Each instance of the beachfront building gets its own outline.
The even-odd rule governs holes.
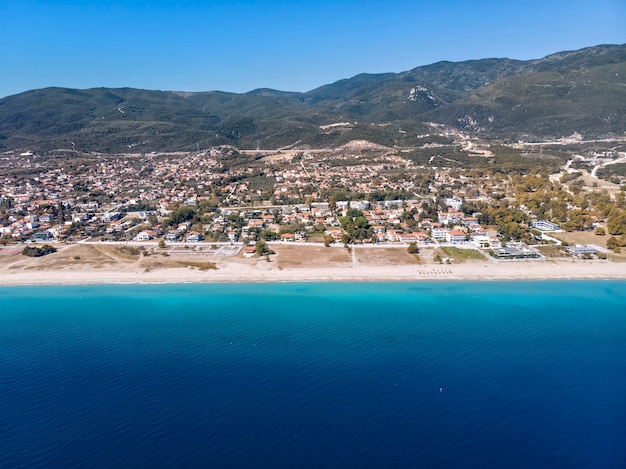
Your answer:
[[[446,234],[445,238],[447,242],[452,243],[465,243],[467,240],[467,234],[464,232],[457,230],[449,230]]]
[[[145,231],[142,231],[136,235],[135,240],[140,241],[146,241],[150,240],[154,238],[154,234],[153,232],[148,230],[143,230]]]
[[[576,257],[582,258],[587,257],[587,258],[597,254],[597,251],[595,247],[588,245],[581,245],[568,246],[567,250],[570,254]]]
[[[168,231],[166,235],[166,240],[171,242],[178,241],[180,234],[176,231]]]
[[[49,241],[47,240],[53,239],[53,235],[49,232],[51,231],[45,230],[47,231],[42,231],[34,234],[33,239],[36,241]]]
[[[440,227],[436,226],[432,226],[434,227],[431,230],[431,238],[438,241],[442,240],[446,240],[449,229],[447,228]]]
[[[526,246],[519,245],[517,246],[510,246],[497,248],[492,250],[492,255],[499,259],[532,259],[541,257],[537,250]]]
[[[204,238],[205,237],[201,234],[197,232],[192,232],[187,235],[186,240],[188,242],[199,242],[203,240]]]
[[[471,236],[471,243],[478,248],[487,248],[492,247],[492,239],[489,237],[485,235],[481,234],[478,234]]]

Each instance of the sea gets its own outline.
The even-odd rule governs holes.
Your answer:
[[[0,287],[0,468],[140,468],[539,468],[626,468],[626,281],[585,281],[219,284],[62,286]]]

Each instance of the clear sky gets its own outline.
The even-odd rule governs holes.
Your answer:
[[[263,87],[289,91],[304,91],[361,73],[398,72],[443,60],[455,61],[493,57],[520,59],[540,58],[554,52],[577,49],[594,45],[626,43],[626,0],[489,0],[375,1],[371,0],[157,1],[0,0],[0,96],[51,86],[86,88],[101,86],[190,91],[214,90],[244,92]]]

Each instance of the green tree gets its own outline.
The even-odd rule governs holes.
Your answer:
[[[274,254],[272,253],[274,252],[270,249],[265,240],[261,239],[260,239],[256,242],[255,247],[255,251],[256,255],[260,257],[264,255]]]
[[[166,222],[167,226],[172,226],[177,225],[184,222],[189,221],[195,216],[196,212],[193,207],[187,206],[183,206],[174,210],[169,216]]]
[[[626,234],[626,212],[619,211],[618,209],[613,209],[609,214],[607,221],[607,229],[610,235],[621,235]]]
[[[277,239],[279,235],[275,232],[268,229],[264,229],[261,233],[260,235],[261,239],[265,240],[266,241],[273,241]]]
[[[624,236],[619,237],[611,236],[607,241],[607,248],[612,249],[615,253],[620,252],[620,248],[626,246],[626,237]]]
[[[364,216],[361,215],[355,219],[355,226],[358,228],[366,228],[370,225],[369,224],[367,220]]]

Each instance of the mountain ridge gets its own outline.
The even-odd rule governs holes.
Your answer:
[[[553,53],[543,58],[524,61],[505,58],[490,58],[457,62],[442,61],[397,73],[361,74],[304,92],[292,92],[261,88],[244,93],[143,90],[131,88],[104,88],[76,89],[52,87],[29,91],[0,99],[0,149],[25,148],[44,150],[67,147],[68,143],[83,151],[116,152],[132,148],[142,151],[173,151],[228,144],[243,148],[278,148],[300,142],[303,147],[339,146],[355,139],[363,139],[387,146],[409,146],[423,143],[422,136],[429,131],[424,122],[436,122],[488,138],[556,138],[577,133],[589,137],[623,135],[626,130],[626,45],[599,45],[578,50]],[[349,126],[328,126],[338,122],[349,122]]]

